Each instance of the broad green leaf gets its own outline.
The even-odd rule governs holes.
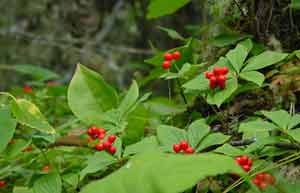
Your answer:
[[[180,40],[184,40],[184,38],[176,31],[172,29],[167,28],[159,26],[158,28],[163,31],[167,33],[170,38],[171,36],[171,38],[176,40],[176,39]]]
[[[232,45],[243,39],[248,38],[246,37],[250,37],[249,35],[233,34],[222,34],[220,35],[219,35],[210,40],[210,42],[213,46],[220,47],[224,47],[230,45]]]
[[[237,156],[244,155],[244,151],[238,148],[232,146],[228,144],[224,144],[224,145],[220,147],[213,151],[215,152],[224,154],[230,156]]]
[[[238,87],[238,83],[236,79],[234,78],[233,78],[226,81],[226,85],[225,89],[221,90],[217,90],[208,94],[207,98],[207,102],[210,104],[213,104],[219,106],[223,103],[236,91]]]
[[[300,128],[295,128],[297,129],[292,129],[287,131],[288,135],[289,135],[298,142],[300,142]]]
[[[39,66],[33,65],[14,65],[12,68],[16,71],[24,74],[32,76],[34,79],[42,81],[51,80],[59,78],[59,75],[47,69],[43,68]]]
[[[48,173],[50,174],[46,174],[36,180],[35,181],[33,187],[33,192],[36,193],[62,193],[62,184],[61,179],[59,175],[60,174],[54,173]]]
[[[250,39],[248,39],[238,44],[235,48],[235,49],[229,51],[226,55],[226,56],[231,63],[233,67],[234,67],[236,72],[239,73],[244,64],[244,62],[246,59],[248,55],[248,54],[252,48],[252,44]]]
[[[288,129],[291,129],[300,124],[300,114],[295,114],[291,119],[290,123],[289,121]]]
[[[265,116],[277,125],[283,129],[287,129],[290,122],[292,118],[287,111],[281,110],[277,110],[279,111],[261,111],[264,116]]]
[[[13,137],[15,130],[17,124],[15,119],[12,116],[9,108],[7,107],[1,107],[0,110],[0,154],[5,149],[7,145]]]
[[[128,161],[126,165],[117,171],[103,179],[91,183],[84,187],[80,193],[174,193],[183,192],[199,182],[200,181],[209,176],[213,176],[231,172],[241,174],[243,173],[240,167],[236,164],[232,158],[226,156],[208,153],[207,154],[193,155],[186,156],[186,155],[165,154],[155,151],[153,152],[147,152],[136,156],[132,159]]]
[[[73,187],[77,187],[77,186],[79,182],[79,174],[77,173],[68,173],[62,176],[63,183],[64,182],[65,182],[69,185]]]
[[[247,72],[242,72],[239,74],[240,78],[241,78],[248,81],[252,82],[258,85],[258,86],[262,86],[263,82],[264,82],[265,78],[263,74],[257,71],[245,71]]]
[[[206,124],[204,119],[200,119],[195,121],[189,125],[187,134],[189,145],[193,147],[194,148],[198,145],[202,138],[206,136],[209,133],[210,129],[209,125]]]
[[[179,9],[186,5],[186,4],[190,2],[190,0],[175,0],[177,1],[169,0],[151,0],[150,4],[148,7],[148,11],[147,18],[152,19],[150,18],[155,18],[171,14],[175,12]]]
[[[54,128],[50,125],[44,116],[40,111],[37,106],[36,106],[32,103],[31,102],[24,99],[15,99],[17,100],[12,100],[12,104],[11,109],[13,114],[16,118],[17,121],[25,125],[38,130],[45,133],[54,134],[55,132]]]
[[[200,144],[196,150],[196,152],[198,152],[206,148],[211,146],[225,143],[230,137],[230,136],[225,135],[221,133],[213,133],[209,135],[202,140]]]
[[[265,136],[265,133],[268,137],[268,131],[270,131],[278,128],[277,126],[269,122],[260,120],[255,120],[253,121],[245,122],[240,124],[239,128],[239,132],[243,132],[245,137],[254,137],[261,134],[257,134],[260,133],[264,133]]]
[[[280,141],[280,138],[276,137],[269,136],[267,137],[257,137],[255,142],[249,145],[245,150],[245,152],[251,153],[252,152],[262,149],[265,145],[272,144],[276,143]]]
[[[186,107],[185,106],[174,102],[175,101],[170,100],[167,98],[155,98],[148,101],[145,103],[145,107],[151,112],[156,114],[164,116],[167,115],[173,115],[181,113],[185,111],[186,109]]]
[[[204,91],[209,89],[209,80],[205,78],[205,77],[204,73],[202,73],[195,78],[189,81],[183,85],[184,88],[193,90]]]
[[[13,193],[33,193],[33,191],[27,187],[15,186],[13,189]]]
[[[186,139],[186,133],[184,130],[174,127],[166,125],[160,125],[157,129],[157,136],[160,143],[164,148],[167,151],[173,152],[172,151],[173,144],[178,143],[182,140]]]
[[[258,70],[269,66],[277,63],[285,59],[288,55],[288,54],[271,51],[266,51],[262,53],[249,59],[246,66],[245,67],[242,71],[249,71]]]
[[[145,152],[150,150],[157,149],[158,149],[158,142],[155,136],[150,136],[152,137],[147,137],[140,141],[140,142],[127,146],[124,152],[124,156],[127,156],[136,154]]]
[[[88,157],[86,163],[85,161],[86,166],[80,173],[80,180],[82,180],[87,174],[94,173],[105,170],[108,166],[114,164],[117,160],[112,156],[106,152],[102,151],[104,152],[96,152],[95,154]]]
[[[2,153],[4,153],[6,157],[10,157],[11,158],[16,156],[23,151],[21,150],[24,150],[30,143],[31,145],[31,140],[28,140],[26,141],[22,139],[17,139],[13,141],[15,142],[7,146],[6,150]]]
[[[137,101],[137,100],[139,96],[139,89],[137,84],[134,80],[130,87],[126,95],[122,101],[119,107],[120,115],[123,116],[127,113],[129,113],[132,108]]]
[[[106,111],[110,110],[115,107],[118,103],[118,97],[116,92],[111,86],[107,84],[99,74],[79,64],[73,77],[70,83],[68,91],[68,103],[71,109],[76,116],[81,120],[88,124],[102,125],[102,120],[101,114]]]
[[[300,9],[300,0],[291,0],[291,2],[290,7],[297,10]]]

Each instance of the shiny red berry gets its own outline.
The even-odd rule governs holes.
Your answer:
[[[222,74],[222,68],[221,67],[217,67],[217,66],[213,68],[213,72],[215,76],[223,75]]]
[[[98,151],[100,151],[104,150],[104,144],[100,143],[95,145],[95,149]]]
[[[259,179],[255,178],[251,181],[257,186],[260,186],[261,182]]]
[[[112,146],[110,146],[108,150],[111,155],[112,153],[112,155],[116,153],[117,150],[116,147]]]
[[[192,147],[188,147],[185,151],[186,154],[193,154],[194,153],[194,149]]]
[[[268,186],[268,184],[264,182],[262,182],[257,186],[262,190],[266,190]]]
[[[100,139],[100,140],[105,138],[105,134],[103,133],[102,133],[98,135],[98,139]]]
[[[165,61],[169,61],[173,60],[173,55],[169,53],[165,53],[164,56]]]
[[[189,146],[188,142],[184,140],[180,142],[180,147],[182,150],[186,150]]]
[[[109,150],[109,149],[112,145],[112,143],[108,141],[104,141],[106,142],[103,142],[104,149]]]
[[[217,84],[217,80],[215,76],[212,76],[209,81],[210,81],[209,85],[211,89],[214,89],[215,88]]]
[[[235,157],[235,160],[238,165],[242,165],[241,162],[241,156],[237,156],[239,157]]]
[[[180,59],[181,55],[182,54],[178,51],[176,51],[172,54],[172,58],[175,60],[176,60]]]
[[[247,164],[245,165],[249,165],[251,167],[253,163],[253,161],[252,160],[248,158]]]
[[[104,134],[105,135],[106,134],[106,130],[102,128],[98,128],[97,130],[98,134]]]
[[[48,173],[50,169],[50,166],[47,165],[43,167],[42,170],[43,172]]]
[[[2,180],[0,180],[0,188],[7,186],[6,185],[6,181]]]
[[[115,135],[111,135],[107,137],[109,138],[107,140],[112,143],[114,143],[115,139],[116,141],[117,136]]]
[[[173,147],[173,149],[175,153],[179,153],[181,150],[181,145],[179,144],[174,144]]]
[[[273,184],[271,185],[275,184],[275,177],[270,174],[266,173],[264,175],[264,182],[268,184]]]
[[[229,71],[227,67],[220,67],[219,73],[220,71],[221,75],[226,75]]]
[[[213,72],[208,72],[210,71],[206,72],[205,71],[205,76],[208,80],[209,79],[213,76],[214,76]]]
[[[247,172],[250,171],[251,167],[248,165],[242,165],[243,170]]]
[[[26,93],[31,93],[33,90],[31,86],[27,85],[26,84],[23,88],[23,92]]]
[[[259,180],[260,181],[264,181],[264,174],[266,173],[260,173],[256,175],[255,178]]]
[[[163,69],[169,69],[171,65],[171,62],[169,61],[164,61],[162,65]]]
[[[242,165],[246,165],[248,162],[248,158],[249,160],[248,156],[241,156],[241,159],[240,164]]]

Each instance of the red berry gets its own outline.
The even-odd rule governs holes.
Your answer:
[[[271,174],[265,173],[264,176],[264,182],[268,184],[274,184],[275,183],[275,179]]]
[[[248,165],[242,165],[243,170],[247,172],[250,171],[251,167]]]
[[[100,139],[100,140],[105,138],[105,134],[103,133],[102,133],[98,135],[98,139]]]
[[[50,169],[51,168],[47,165],[43,167],[42,170],[43,172],[48,173]]]
[[[219,83],[224,82],[226,81],[226,77],[222,75],[220,75],[216,77],[217,79],[218,84]]]
[[[180,147],[182,150],[186,150],[189,146],[188,142],[184,140],[180,142]]]
[[[7,186],[6,185],[6,181],[2,180],[0,180],[0,188]]]
[[[165,69],[169,69],[171,65],[171,62],[169,61],[164,61],[162,65],[163,68]]]
[[[116,147],[112,146],[110,146],[108,150],[110,154],[111,152],[112,155],[115,154],[117,150]]]
[[[249,160],[248,156],[241,156],[241,159],[240,164],[242,165],[246,165],[248,162],[248,158]]]
[[[107,140],[112,143],[114,143],[115,139],[116,141],[117,136],[115,135],[111,135],[107,137],[109,138]]]
[[[194,153],[194,149],[192,147],[188,147],[185,151],[186,154],[193,154]]]
[[[259,187],[261,183],[261,181],[259,179],[255,178],[251,181],[255,184],[255,185]]]
[[[241,156],[239,156],[235,158],[236,163],[239,165],[241,165]]]
[[[33,90],[31,86],[27,85],[26,84],[23,88],[23,92],[26,93],[31,93]]]
[[[106,130],[102,128],[98,128],[97,131],[98,134],[104,134],[105,135],[106,134]]]
[[[210,71],[206,72],[205,71],[205,76],[208,80],[209,79],[213,76],[214,76],[213,72],[208,72]]]
[[[260,181],[264,181],[264,177],[265,173],[261,173],[257,174],[255,178],[259,180]]]
[[[264,182],[261,182],[258,187],[263,190],[266,190],[268,186],[268,184]]]
[[[108,141],[104,141],[106,142],[103,142],[104,149],[108,150],[112,145],[112,143]]]
[[[220,67],[220,70],[219,70],[221,74],[222,75],[226,75],[228,72],[229,71],[227,67]]]
[[[212,76],[210,79],[210,84],[209,85],[211,89],[214,89],[215,88],[217,84],[217,80],[215,76]]]
[[[251,167],[253,163],[254,162],[250,159],[249,158],[246,165],[249,165]]]
[[[59,86],[59,83],[55,81],[48,81],[47,84],[48,87]]]
[[[181,150],[181,145],[179,144],[174,144],[173,147],[173,149],[175,153],[179,153]]]
[[[175,60],[176,60],[180,59],[181,55],[182,54],[178,51],[176,51],[172,54],[172,58]]]
[[[96,150],[101,151],[104,149],[104,144],[100,143],[98,144],[96,144],[95,147]]]
[[[217,66],[213,68],[213,72],[215,76],[223,75],[222,74],[222,68],[221,67],[217,67]]]
[[[169,61],[173,60],[173,55],[169,53],[165,53],[164,56],[165,61]]]

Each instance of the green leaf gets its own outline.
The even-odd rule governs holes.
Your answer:
[[[63,182],[65,182],[69,185],[73,187],[77,187],[77,186],[79,182],[79,177],[78,173],[66,173],[68,174],[64,174],[62,177]]]
[[[60,174],[54,173],[48,173],[50,174],[46,174],[39,178],[34,182],[33,188],[33,192],[36,193],[62,193],[62,184],[61,179],[59,175]]]
[[[262,53],[249,59],[246,66],[245,67],[242,71],[249,71],[258,70],[269,66],[277,63],[285,59],[288,55],[288,54],[271,51],[266,51]]]
[[[238,87],[238,83],[236,79],[234,78],[233,78],[226,81],[226,85],[225,89],[221,90],[217,90],[214,92],[208,93],[207,100],[207,101],[209,104],[213,104],[219,106],[223,103],[236,91]]]
[[[108,166],[114,164],[117,160],[109,154],[106,152],[97,152],[93,155],[88,157],[86,162],[84,163],[87,165],[80,173],[80,180],[82,180],[87,174],[94,173],[105,170]]]
[[[12,102],[11,109],[18,122],[25,125],[38,130],[45,133],[54,134],[55,132],[54,128],[50,125],[44,116],[40,111],[37,106],[36,106],[32,103],[24,99],[15,99],[17,100],[12,100]]]
[[[289,124],[292,119],[292,118],[287,111],[281,110],[277,110],[279,111],[261,111],[263,115],[269,119],[277,125],[283,129],[287,129]]]
[[[184,40],[184,38],[176,31],[172,29],[167,28],[159,26],[158,28],[163,31],[167,33],[170,38],[171,36],[171,38],[176,40],[176,39],[180,40]]]
[[[288,126],[288,129],[291,129],[295,127],[300,124],[300,115],[299,114],[295,114],[291,119]]]
[[[158,98],[151,99],[151,100],[146,103],[145,102],[145,107],[151,112],[162,116],[171,115],[175,115],[184,112],[186,109],[187,108],[183,105],[176,103],[172,100],[170,100],[167,98],[158,97]]]
[[[228,144],[224,144],[224,145],[220,147],[213,151],[215,152],[224,154],[230,156],[235,156],[233,157],[237,156],[244,155],[244,151],[238,148],[232,146]]]
[[[198,152],[208,147],[215,145],[217,145],[225,143],[230,137],[230,136],[225,135],[221,133],[213,133],[204,138],[198,147],[196,151],[197,152]]]
[[[205,78],[205,77],[204,73],[202,73],[195,78],[189,81],[182,86],[187,89],[202,91],[205,91],[209,89],[209,80]]]
[[[266,133],[268,136],[268,131],[270,131],[278,128],[277,126],[269,122],[260,120],[253,120],[255,121],[244,122],[246,123],[241,123],[241,124],[239,128],[239,132],[243,132],[244,134],[244,136],[251,137],[259,135],[258,133]]]
[[[121,117],[129,113],[132,109],[132,108],[135,104],[136,103],[139,96],[139,89],[137,84],[136,81],[133,81],[132,85],[131,83],[131,86],[126,95],[122,101],[119,107],[118,108],[120,112]]]
[[[13,193],[33,193],[33,191],[27,187],[25,187],[15,186],[13,189]]]
[[[124,156],[127,156],[136,154],[145,152],[150,150],[157,149],[158,149],[158,142],[155,136],[150,136],[152,137],[147,137],[140,141],[140,142],[127,146],[124,152]]]
[[[233,67],[234,67],[236,72],[239,73],[244,64],[244,62],[246,59],[248,55],[248,54],[252,48],[252,43],[250,39],[248,39],[238,44],[235,48],[235,49],[229,51],[226,55],[226,56],[231,63]]]
[[[105,178],[91,183],[84,187],[80,193],[174,193],[183,192],[208,176],[213,176],[231,172],[241,174],[243,173],[240,167],[236,164],[232,158],[226,156],[213,154],[206,154],[185,156],[183,155],[165,154],[155,151],[153,152],[147,152],[136,156],[132,159],[128,161],[126,165],[117,171]]]
[[[245,152],[251,153],[252,152],[262,149],[265,145],[272,144],[276,143],[276,142],[280,141],[280,138],[278,137],[266,136],[268,137],[257,137],[255,143],[250,144],[246,149]]]
[[[107,84],[99,74],[79,64],[69,86],[68,93],[68,103],[70,107],[73,112],[79,119],[88,124],[94,124],[99,126],[103,124],[101,114],[106,111],[110,110],[118,105],[118,97],[116,92],[111,86]]]
[[[13,68],[15,71],[28,75],[32,76],[34,79],[42,81],[57,79],[59,78],[59,75],[49,70],[38,66],[32,65],[14,65]]]
[[[12,116],[9,108],[7,107],[1,107],[0,110],[0,134],[1,132],[0,139],[0,153],[5,149],[7,145],[13,137],[15,130],[17,124],[15,119]]]
[[[258,86],[262,86],[263,83],[265,79],[264,74],[261,73],[257,71],[245,71],[247,72],[243,72],[239,74],[240,78],[241,78],[248,81],[252,82],[258,85]]]
[[[168,151],[172,152],[173,144],[178,143],[182,140],[186,139],[186,133],[184,130],[174,127],[166,125],[160,125],[157,129],[157,136],[161,145],[163,146],[166,151]]]
[[[30,143],[31,145],[31,140],[28,140],[26,141],[22,139],[16,139],[13,144],[8,145],[6,149],[3,153],[5,154],[5,157],[9,157],[11,158],[16,156],[23,151],[21,150],[24,150]]]
[[[150,4],[148,7],[148,12],[147,17],[148,19],[155,18],[171,14],[175,12],[179,9],[184,6],[191,1],[189,0],[178,0],[174,1],[170,0],[151,0]]]
[[[290,7],[294,9],[300,9],[300,0],[291,0],[291,2]]]
[[[209,133],[210,129],[209,125],[206,124],[204,119],[200,119],[195,121],[189,125],[187,134],[189,145],[193,147],[194,148],[198,145],[202,138],[206,136]]]
[[[236,44],[239,41],[248,37],[250,37],[249,35],[233,34],[223,34],[219,35],[210,40],[210,42],[213,46],[220,47],[224,47],[230,45]]]
[[[300,142],[300,128],[295,128],[297,129],[292,129],[287,131],[288,135],[289,135],[298,142]]]

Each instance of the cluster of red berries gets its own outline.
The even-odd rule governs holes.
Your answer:
[[[115,135],[109,135],[107,138],[107,140],[101,143],[99,143],[95,145],[95,149],[99,151],[105,150],[111,154],[115,154],[117,150],[116,147],[113,146],[113,144],[117,138],[117,136]],[[102,128],[98,128],[94,126],[92,127],[90,127],[87,132],[90,137],[88,140],[90,142],[97,139],[99,140],[103,140],[104,139],[106,134],[106,130]]]
[[[211,89],[215,89],[218,85],[220,89],[224,89],[225,88],[225,84],[227,79],[226,75],[228,72],[229,71],[227,67],[214,67],[212,72],[205,72],[205,74],[206,78],[210,80],[210,87]]]
[[[179,60],[181,56],[181,53],[179,51],[175,51],[175,52],[171,54],[172,53],[165,53],[164,56],[164,61],[162,65],[162,68],[165,69],[169,69],[171,66],[172,61],[175,60]]]
[[[175,153],[181,153],[179,152],[184,151],[185,154],[192,154],[194,153],[194,149],[191,147],[190,146],[188,142],[184,140],[182,140],[179,144],[175,144],[173,145],[173,149]]]
[[[252,181],[256,186],[262,190],[264,190],[270,185],[276,184],[275,183],[275,177],[270,174],[266,173],[260,173],[255,176],[255,177]]]
[[[2,188],[6,186],[6,181],[2,180],[0,180],[0,188]]]
[[[251,170],[252,165],[253,161],[247,156],[239,156],[235,158],[236,163],[242,167],[245,172],[247,172]]]

